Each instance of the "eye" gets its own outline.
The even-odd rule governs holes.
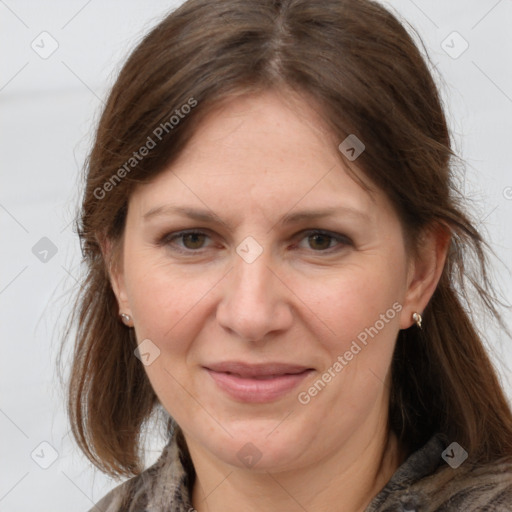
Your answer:
[[[200,253],[202,249],[208,248],[205,245],[206,240],[210,238],[206,232],[194,230],[166,234],[157,241],[157,245],[169,247],[174,251],[184,253]],[[344,235],[327,231],[316,229],[300,233],[303,235],[300,241],[305,240],[308,242],[309,248],[315,252],[320,253],[334,252],[342,249],[347,246],[353,245],[351,239]]]
[[[318,230],[310,230],[304,233],[304,237],[300,240],[307,240],[310,248],[312,248],[314,252],[335,252],[331,249],[340,250],[346,246],[353,245],[351,239],[344,235],[316,229]],[[337,243],[339,247],[335,247]]]
[[[199,250],[204,248],[203,245],[206,238],[209,238],[206,233],[199,231],[184,231],[182,232],[167,234],[160,239],[158,243],[160,245],[171,246],[172,249],[181,252],[199,252]],[[183,243],[176,246],[175,241],[179,240]]]

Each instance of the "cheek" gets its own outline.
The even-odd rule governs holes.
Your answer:
[[[314,402],[321,410],[344,411],[333,415],[333,430],[340,429],[350,424],[354,427],[361,417],[366,416],[381,396],[385,388],[384,383],[388,374],[399,326],[402,296],[402,282],[397,269],[401,268],[396,260],[392,263],[384,257],[377,258],[372,256],[363,263],[347,266],[321,281],[309,280],[310,306],[321,321],[323,335],[317,338],[323,345],[325,355],[323,373],[317,377],[328,383],[325,389],[319,384],[321,398]],[[313,397],[316,390],[309,388],[302,390],[307,394],[311,391]],[[345,415],[350,411],[350,421]]]
[[[173,325],[183,318],[191,307],[190,303],[194,298],[194,288],[189,281],[188,286],[184,286],[184,280],[180,278],[180,274],[172,271],[170,267],[134,251],[125,259],[125,276],[127,292],[134,320],[139,336],[150,338],[157,343],[161,342],[162,334],[166,332],[172,333]]]
[[[403,285],[397,269],[401,269],[400,262],[389,260],[385,257],[365,257],[357,264],[348,265],[318,279],[295,280],[297,295],[302,298],[319,322],[325,334],[322,338],[328,346],[331,353],[347,350],[353,340],[359,338],[364,340],[366,331],[376,326],[382,337],[389,335],[394,340],[399,323],[399,312],[403,295]]]
[[[126,284],[138,340],[149,339],[159,347],[162,357],[162,362],[175,368],[183,361],[204,324],[203,320],[208,314],[209,295],[213,292],[222,275],[217,272],[182,266],[172,265],[162,257],[136,257],[134,251],[131,257],[126,259],[125,275],[127,276]]]
[[[187,368],[187,358],[194,340],[199,334],[202,323],[197,321],[198,315],[203,315],[201,300],[213,286],[209,279],[203,275],[195,278],[189,274],[177,271],[166,264],[152,262],[149,258],[145,261],[133,257],[127,258],[125,270],[127,278],[126,283],[135,325],[136,336],[139,343],[149,339],[157,348],[150,344],[152,354],[159,354],[144,369],[156,394],[168,411],[171,407],[178,420],[182,418],[180,411],[195,410],[190,401]]]

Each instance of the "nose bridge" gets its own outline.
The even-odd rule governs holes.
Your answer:
[[[270,251],[266,250],[259,244],[260,249],[255,245],[254,240],[246,240],[237,247],[233,262],[234,267],[230,273],[225,287],[222,300],[218,307],[217,318],[220,324],[224,327],[235,332],[242,338],[253,341],[261,340],[270,331],[285,328],[290,319],[290,315],[286,313],[285,298],[270,267],[271,263]]]
[[[242,244],[237,250],[237,257],[235,257],[233,276],[233,290],[235,294],[239,296],[238,299],[243,301],[256,302],[262,301],[268,304],[271,299],[270,287],[273,276],[269,269],[270,259],[268,256],[268,251],[247,259],[240,255]]]
[[[262,319],[271,309],[273,301],[276,299],[273,284],[274,277],[269,268],[271,263],[268,250],[257,254],[254,247],[251,247],[249,242],[249,252],[244,255],[242,251],[248,247],[243,242],[237,249],[237,254],[234,259],[234,268],[232,273],[231,290],[230,296],[237,302],[233,305],[242,309],[241,313],[252,314],[253,317],[258,316]],[[243,310],[250,307],[251,311]]]
[[[262,237],[259,237],[259,241],[252,236],[246,236],[236,247],[233,260],[234,268],[232,274],[232,285],[234,294],[238,295],[238,299],[243,301],[256,302],[261,301],[268,303],[271,299],[270,289],[272,285],[271,281],[273,276],[268,267],[272,264],[271,252],[268,239],[262,241]]]

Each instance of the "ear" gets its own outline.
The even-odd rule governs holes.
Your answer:
[[[126,291],[123,267],[123,262],[122,239],[119,243],[119,246],[115,245],[109,238],[101,238],[103,239],[99,242],[113,291],[117,299],[119,309],[119,313],[124,313],[132,316]]]
[[[433,294],[441,277],[447,257],[451,239],[451,232],[448,226],[439,223],[425,230],[422,234],[415,254],[411,255],[408,268],[407,287],[400,324],[400,329],[408,329],[414,322],[412,316],[415,311],[422,314]]]

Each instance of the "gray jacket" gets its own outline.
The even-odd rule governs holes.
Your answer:
[[[512,512],[512,462],[504,462],[475,468],[464,462],[455,469],[445,463],[441,455],[447,447],[440,435],[434,435],[423,447],[411,454],[397,470],[387,484],[372,500],[364,512],[445,512],[452,511],[475,512]],[[146,470],[116,487],[98,502],[89,512],[194,512],[190,502],[190,487],[192,480],[189,460],[173,435],[157,461]]]

